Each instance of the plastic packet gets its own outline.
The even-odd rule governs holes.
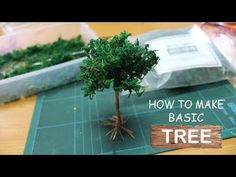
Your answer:
[[[131,41],[138,39],[141,45],[149,44],[150,49],[156,50],[157,54],[160,58],[160,62],[154,67],[153,71],[151,71],[146,75],[142,81],[142,85],[147,89],[144,90],[148,91],[160,89],[165,88],[170,88],[185,87],[204,84],[210,83],[231,78],[236,76],[236,69],[231,62],[234,60],[228,60],[216,47],[211,41],[204,31],[196,25],[188,27],[179,29],[169,30],[157,30],[149,32],[130,38]]]

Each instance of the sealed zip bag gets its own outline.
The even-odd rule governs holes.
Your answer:
[[[147,74],[142,81],[142,85],[145,86],[145,90],[148,91],[165,88],[170,88],[185,87],[203,84],[210,83],[231,78],[236,75],[236,71],[235,67],[214,45],[210,40],[203,30],[196,25],[188,27],[179,29],[169,30],[157,30],[149,32],[130,38],[131,42],[138,39],[141,45],[148,44],[151,50],[156,50],[157,54],[160,58],[159,64],[155,66],[154,69]]]

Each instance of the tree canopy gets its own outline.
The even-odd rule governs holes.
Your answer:
[[[85,47],[85,51],[87,58],[83,61],[83,65],[81,67],[81,73],[78,80],[84,80],[84,88],[83,88],[85,96],[90,96],[91,99],[96,92],[96,90],[101,91],[112,86],[114,90],[119,92],[128,90],[130,94],[134,91],[139,96],[144,92],[144,88],[140,84],[144,76],[158,63],[159,59],[154,50],[149,50],[149,45],[141,46],[138,40],[132,43],[127,38],[132,34],[125,32],[121,32],[121,33],[110,38],[104,38],[92,39],[89,44]]]

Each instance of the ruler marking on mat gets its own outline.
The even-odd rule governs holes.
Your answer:
[[[32,155],[34,150],[36,138],[37,132],[38,128],[37,130],[39,124],[41,112],[42,110],[42,108],[44,97],[40,97],[42,98],[41,103],[39,109],[38,115],[37,116],[37,120],[35,134],[33,140],[33,145],[31,153]]]
[[[97,102],[96,96],[95,94],[95,99],[96,113],[98,121],[98,126],[99,132],[100,142],[99,140],[100,144],[101,152],[102,154],[103,152],[102,139],[101,134],[99,122],[99,114]]]
[[[77,113],[76,115],[77,104],[76,93],[77,95],[75,83],[74,85],[74,110],[73,108],[74,114],[74,154],[76,154],[76,119]]]

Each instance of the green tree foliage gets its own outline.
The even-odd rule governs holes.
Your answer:
[[[132,43],[127,39],[131,34],[123,32],[111,38],[100,38],[95,40],[91,40],[89,44],[85,48],[87,59],[83,63],[81,67],[81,74],[79,79],[84,81],[84,88],[85,96],[89,96],[92,98],[96,90],[102,91],[103,89],[108,88],[112,85],[115,91],[121,92],[122,91],[128,90],[130,94],[134,91],[137,95],[141,95],[144,90],[140,83],[143,78],[158,62],[159,58],[153,50],[149,50],[147,45],[143,46],[145,47],[140,46],[138,39],[136,42]]]

